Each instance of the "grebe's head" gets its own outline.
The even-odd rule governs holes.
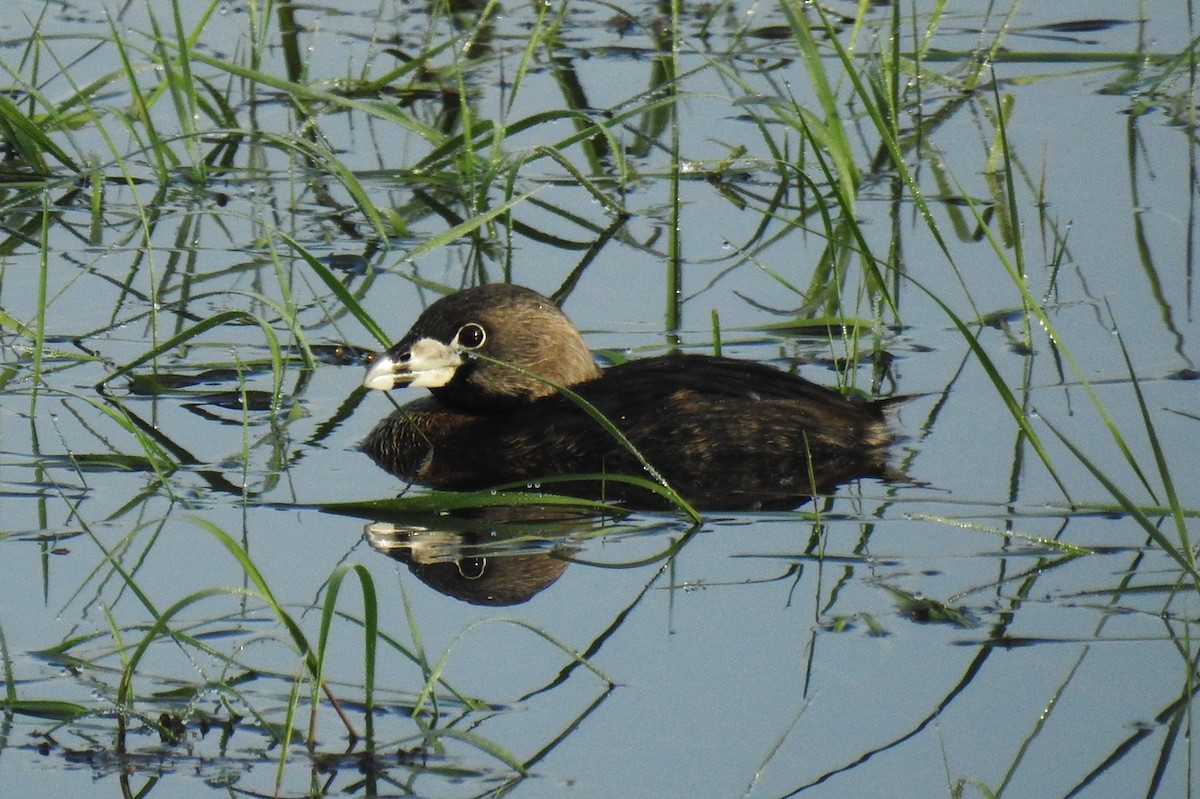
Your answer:
[[[375,359],[362,382],[366,388],[386,390],[405,385],[428,388],[445,404],[476,410],[496,409],[531,401],[555,392],[554,385],[570,386],[598,377],[600,372],[576,328],[551,300],[527,288],[506,284],[492,284],[457,292],[432,303],[400,341]]]

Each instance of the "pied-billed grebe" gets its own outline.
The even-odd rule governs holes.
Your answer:
[[[575,326],[547,297],[517,285],[493,284],[452,293],[429,306],[405,337],[375,360],[363,381],[367,388],[386,390],[405,385],[430,388],[431,395],[403,406],[376,426],[361,447],[379,466],[405,480],[441,489],[477,489],[559,475],[611,473],[648,477],[644,464],[572,398],[557,392],[555,386],[567,386],[609,419],[672,487],[699,509],[791,507],[850,478],[885,474],[885,448],[890,439],[883,403],[862,402],[763,364],[719,357],[675,354],[633,361],[599,370]],[[610,481],[594,493],[628,502],[648,500],[645,490]]]

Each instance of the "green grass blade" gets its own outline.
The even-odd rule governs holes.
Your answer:
[[[385,518],[445,511],[472,510],[491,507],[558,507],[608,515],[621,512],[608,503],[552,494],[506,490],[498,487],[496,491],[431,491],[412,495],[379,499],[324,503],[317,505],[319,509],[328,513],[380,520]],[[649,481],[632,478],[626,482],[638,481],[650,490],[661,487]],[[594,476],[572,476],[564,479],[587,479]],[[619,479],[626,481],[622,476],[605,476],[605,479]],[[544,482],[551,483],[556,478],[545,478]]]
[[[44,156],[46,152],[73,172],[79,172],[78,164],[50,138],[36,121],[22,112],[7,94],[0,93],[0,138],[16,151],[20,159],[38,172],[43,174],[49,171]]]
[[[1059,477],[1050,457],[1039,436],[1011,389],[1007,385],[995,364],[965,322],[937,294],[910,275],[906,275],[907,280],[919,289],[935,303],[951,321],[986,373],[990,381],[1013,419],[1021,429],[1064,497],[1073,504],[1069,491]]]
[[[1195,567],[1195,554],[1190,542],[1182,506],[1176,491],[1169,466],[1134,368],[1131,357],[1124,341],[1118,332],[1117,339],[1133,388],[1145,431],[1154,456],[1156,466],[1166,499],[1166,504],[1171,510],[1171,514],[1179,539],[1180,550],[1191,564]],[[1110,317],[1112,312],[1110,306],[1109,311]]]
[[[498,364],[544,383],[572,401],[602,427],[609,435],[638,460],[645,470],[664,490],[663,496],[667,498],[694,522],[700,523],[703,517],[676,491],[653,465],[647,460],[630,440],[602,413],[583,397],[569,388],[553,382],[513,364],[491,358],[475,352],[474,357]]]
[[[86,707],[71,702],[52,700],[28,700],[6,699],[0,701],[0,709],[17,714],[60,722],[70,722],[88,715],[92,712]]]
[[[322,262],[314,256],[298,241],[282,231],[278,231],[277,235],[284,241],[303,259],[305,263],[338,300],[347,311],[386,349],[392,343],[388,335],[362,307],[358,301],[332,271]]]
[[[1195,563],[1194,554],[1190,549],[1185,550],[1161,532],[1140,507],[1135,503],[1089,458],[1052,424],[1045,422],[1057,437],[1118,502],[1123,510],[1146,532],[1147,536],[1157,544],[1189,574],[1196,582],[1200,584],[1200,574]]]
[[[164,342],[157,345],[131,361],[116,369],[97,384],[97,388],[101,390],[115,379],[127,374],[140,365],[195,338],[205,332],[226,323],[235,321],[250,322],[258,325],[264,332],[272,351],[273,364],[281,368],[282,362],[282,354],[273,332],[265,322],[248,312],[238,310],[222,311],[200,321]]]
[[[246,575],[254,585],[258,593],[284,627],[297,650],[303,657],[311,677],[319,672],[314,652],[303,632],[293,618],[284,609],[276,599],[265,579],[246,551],[226,533],[214,524],[202,518],[194,517],[193,521],[215,537],[235,559]]]

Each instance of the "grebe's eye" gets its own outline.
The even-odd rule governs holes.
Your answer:
[[[482,326],[478,323],[470,322],[461,327],[455,337],[458,346],[467,350],[477,350],[482,347],[486,340],[486,332]]]

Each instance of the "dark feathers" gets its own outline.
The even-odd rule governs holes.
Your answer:
[[[561,359],[563,353],[587,353],[574,326],[544,298],[526,289],[487,287],[487,296],[504,298],[497,306],[480,305],[477,288],[441,299],[420,318],[404,341],[413,342],[431,331],[448,340],[465,323],[486,317],[487,339],[510,363],[551,379],[563,374],[599,374],[569,387],[613,423],[662,477],[697,507],[715,509],[791,507],[854,477],[886,474],[885,448],[891,439],[883,403],[862,402],[768,366],[752,362],[695,355],[674,355],[637,360],[597,372],[591,361],[566,369],[564,363],[545,368],[547,351]],[[361,448],[380,466],[403,479],[443,489],[477,489],[508,483],[525,483],[553,475],[613,473],[651,478],[638,459],[571,398],[546,390],[544,381],[525,379],[529,394],[514,398],[509,387],[502,401],[487,402],[487,392],[472,391],[482,375],[502,376],[505,366],[468,357],[451,384],[394,412],[374,429]],[[578,486],[589,494],[640,504],[654,504],[646,491],[609,481]],[[535,303],[536,328],[523,308]]]

